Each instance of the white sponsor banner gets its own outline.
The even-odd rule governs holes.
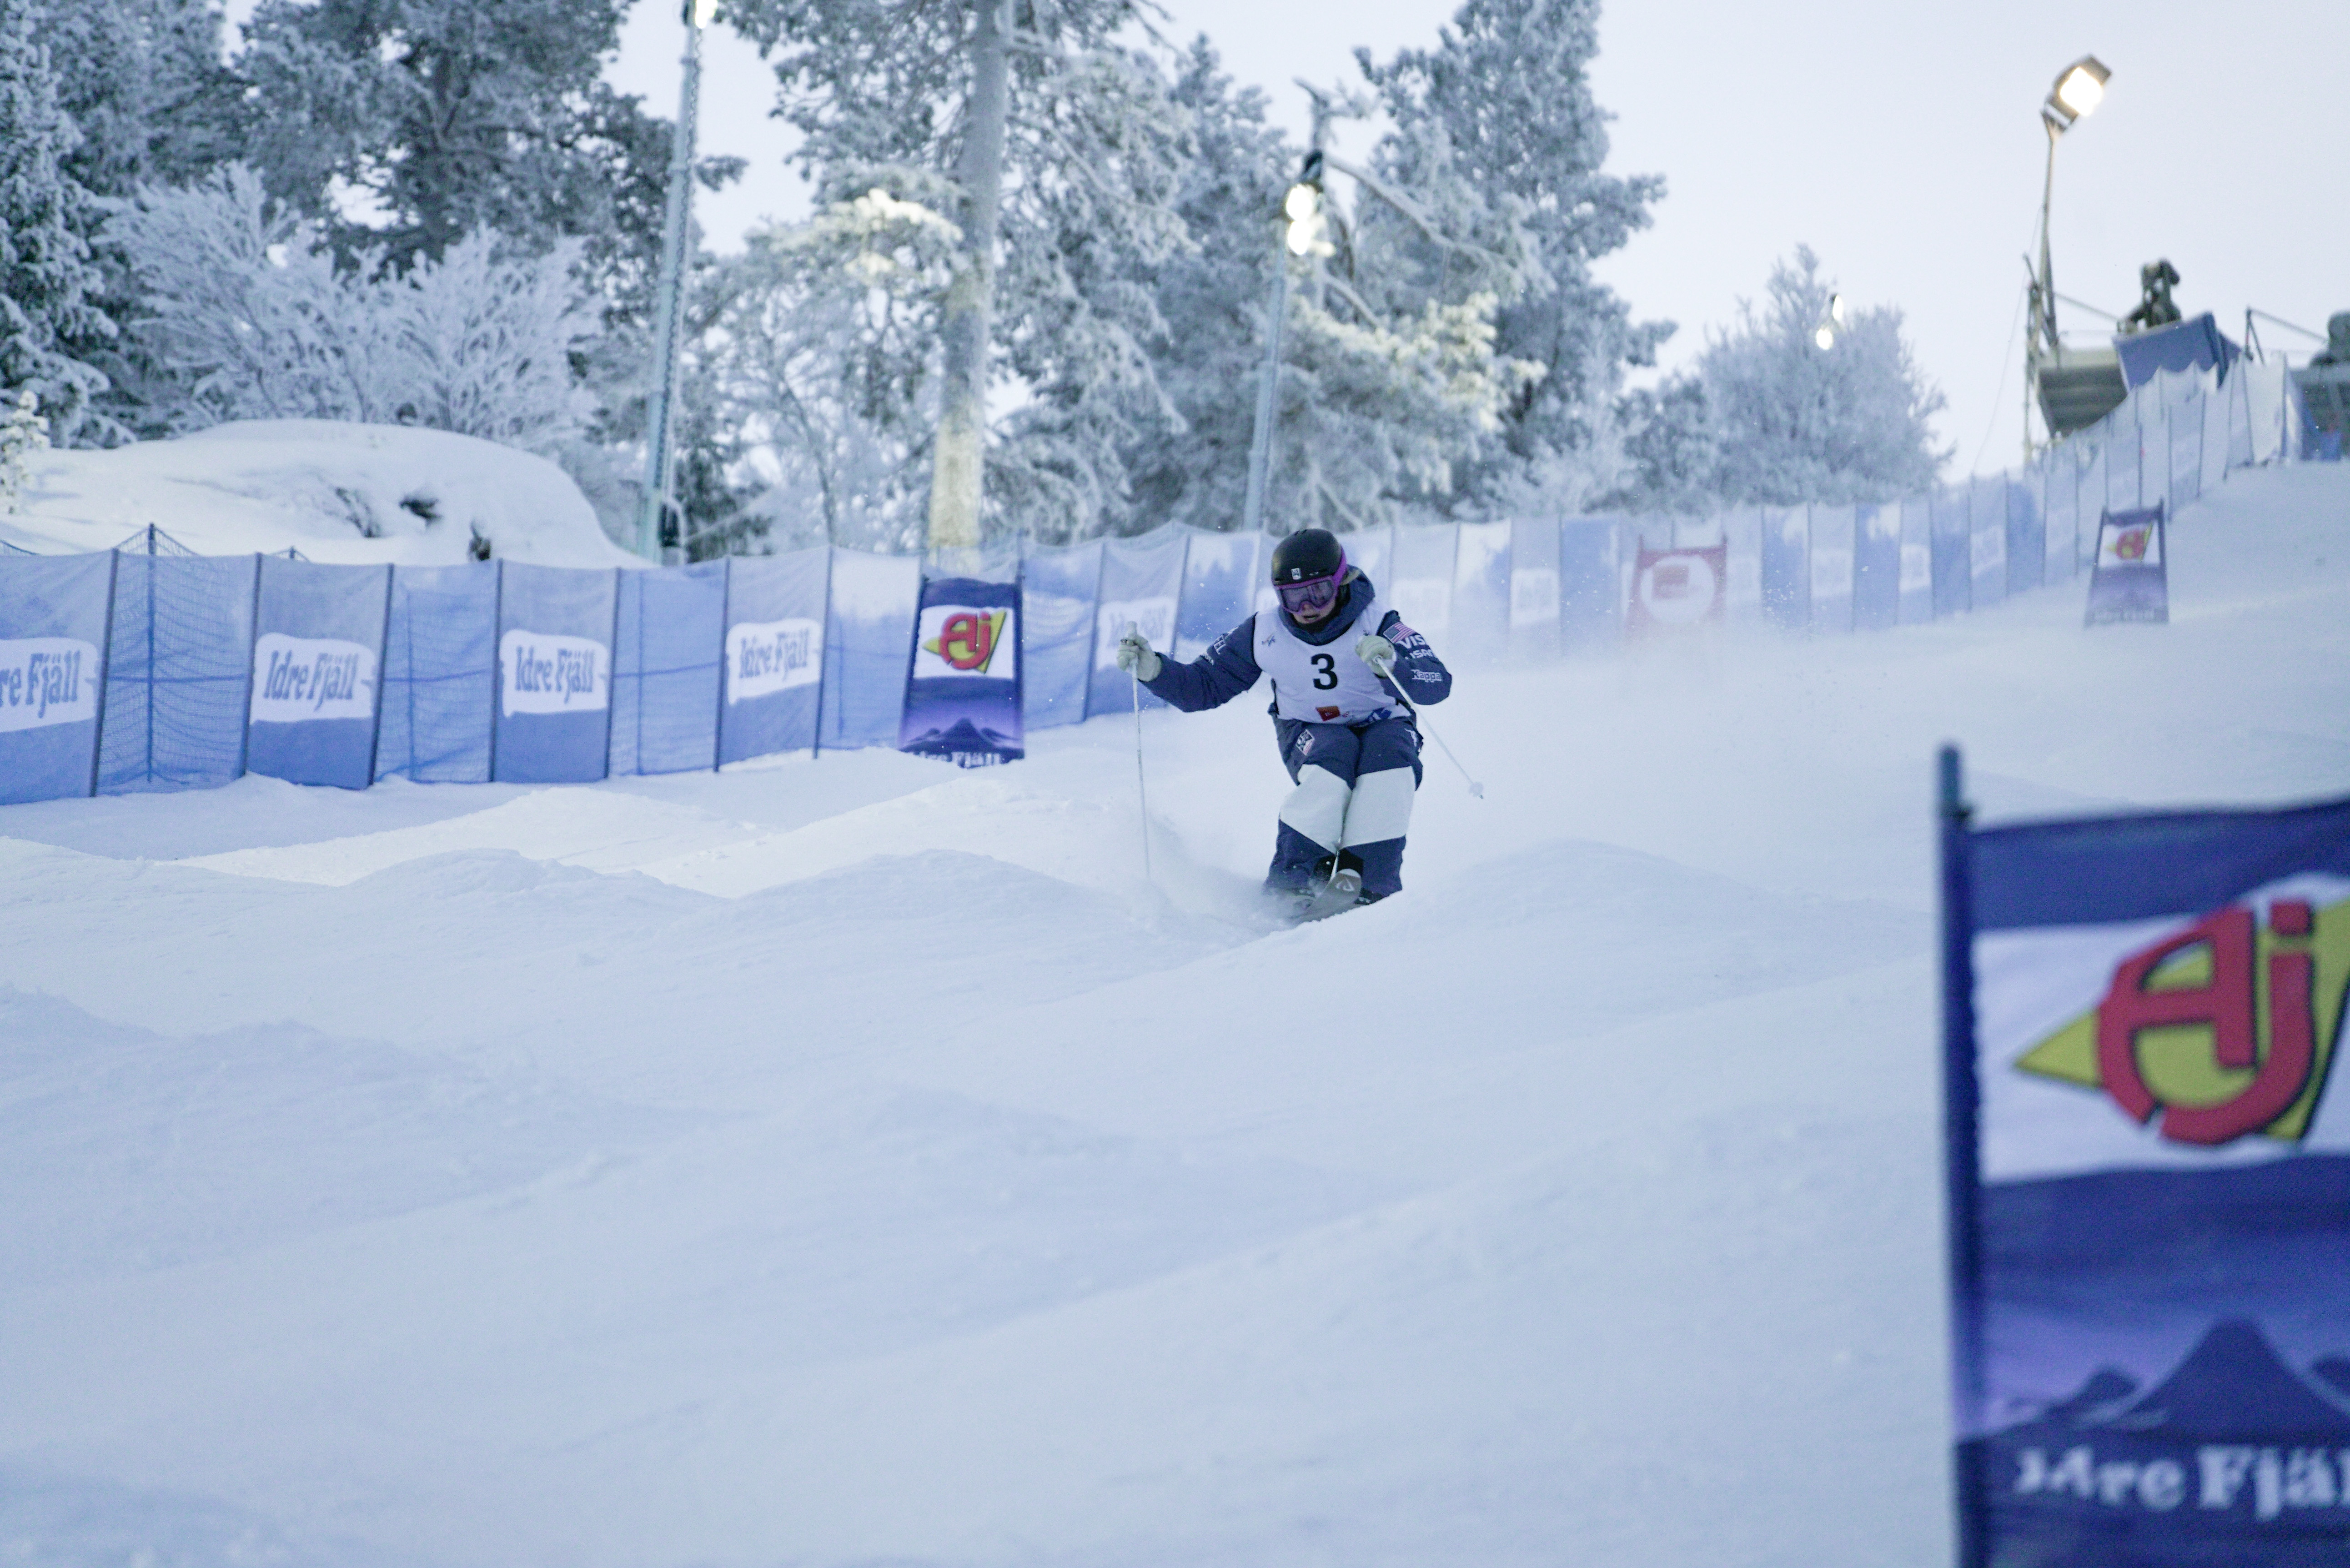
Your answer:
[[[1715,609],[1720,588],[1710,556],[1699,553],[1660,555],[1639,572],[1636,587],[1639,601],[1650,618],[1661,624],[1690,625],[1708,619]]]
[[[1388,597],[1407,625],[1434,639],[1448,632],[1452,595],[1451,583],[1444,579],[1399,579]]]
[[[1900,546],[1898,588],[1903,594],[1929,590],[1931,587],[1931,554],[1929,545],[1922,543],[1905,543]]]
[[[2101,524],[2096,565],[2105,568],[2161,566],[2162,531],[2151,518],[2127,523],[2107,521]]]
[[[1855,553],[1852,549],[1837,546],[1815,545],[1811,552],[1811,592],[1814,598],[1835,598],[1849,597],[1853,590]]]
[[[1531,567],[1513,572],[1511,581],[1511,623],[1513,628],[1556,620],[1559,615],[1560,595],[1559,573],[1550,568]]]
[[[727,701],[730,705],[819,681],[823,649],[822,626],[815,619],[788,618],[776,621],[738,624],[728,628],[726,639]]]
[[[369,718],[373,717],[377,671],[375,649],[345,640],[299,638],[270,632],[256,639],[250,716],[252,722],[293,722]]]
[[[99,658],[95,646],[71,638],[0,639],[0,732],[94,721],[97,715]]]
[[[1165,655],[1172,650],[1177,602],[1172,595],[1129,600],[1106,601],[1099,605],[1097,615],[1096,669],[1107,669],[1116,667],[1118,644],[1130,624],[1138,626],[1153,649]]]
[[[2004,525],[1993,525],[1975,531],[1970,539],[1970,566],[1973,575],[1982,575],[2004,569],[2006,556]]]
[[[503,714],[554,714],[601,711],[608,705],[610,661],[607,646],[591,639],[516,629],[504,632],[500,644]]]
[[[1009,680],[1016,678],[1016,622],[1011,607],[1003,606],[984,607],[934,605],[921,610],[917,632],[913,679],[983,679]],[[1169,623],[1171,628],[1172,600],[1169,600]]]

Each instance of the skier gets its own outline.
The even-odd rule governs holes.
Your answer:
[[[1424,638],[1405,625],[1366,576],[1349,566],[1336,536],[1313,527],[1282,539],[1271,559],[1277,607],[1250,616],[1188,664],[1163,660],[1139,631],[1129,630],[1118,645],[1118,663],[1166,701],[1185,712],[1211,709],[1253,688],[1263,674],[1273,677],[1274,729],[1281,757],[1295,785],[1279,813],[1275,850],[1264,887],[1302,915],[1326,898],[1366,905],[1399,891],[1406,828],[1420,774],[1420,732],[1394,695],[1401,691],[1414,706],[1447,697],[1452,679]]]

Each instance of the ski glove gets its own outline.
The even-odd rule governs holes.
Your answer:
[[[1384,636],[1374,633],[1364,636],[1356,645],[1357,656],[1378,675],[1383,678],[1389,677],[1398,654],[1393,643]]]
[[[1116,657],[1118,668],[1133,674],[1141,681],[1148,682],[1157,678],[1162,668],[1162,659],[1139,630],[1129,630],[1120,640]]]

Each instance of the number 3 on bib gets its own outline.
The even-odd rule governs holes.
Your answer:
[[[1334,658],[1331,654],[1326,652],[1314,654],[1310,659],[1316,670],[1313,682],[1314,689],[1326,691],[1336,689],[1339,683]]]

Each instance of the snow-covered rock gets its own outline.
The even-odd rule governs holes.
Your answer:
[[[543,458],[477,439],[432,430],[311,421],[232,422],[186,437],[103,451],[50,451],[33,459],[21,513],[0,517],[0,539],[41,554],[108,549],[151,523],[200,555],[296,550],[321,562],[436,565],[465,561],[478,533],[502,558],[546,565],[603,568],[637,562],[607,539],[588,500],[561,468]]]

